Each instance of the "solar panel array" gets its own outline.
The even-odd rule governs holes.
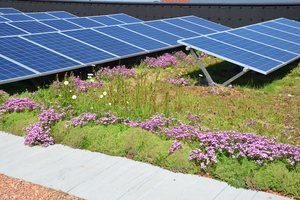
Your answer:
[[[204,36],[197,37],[180,40],[178,42],[193,49],[199,50],[223,59],[241,66],[248,69],[261,73],[265,75],[299,58],[300,56],[300,22],[298,22],[283,18],[277,19],[235,29],[228,30],[223,32],[215,33]]]
[[[102,63],[123,58],[171,48],[178,46],[177,40],[189,37],[199,36],[203,34],[218,32],[229,28],[193,16],[145,22],[125,14],[117,14],[101,16],[82,17],[78,17],[66,12],[23,13],[8,8],[0,10],[0,69],[3,73],[0,76],[0,84],[26,79],[43,75],[56,73],[86,66],[93,64]],[[2,18],[6,22],[1,22]]]

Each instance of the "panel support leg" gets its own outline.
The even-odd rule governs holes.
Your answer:
[[[228,85],[235,80],[243,75],[249,71],[251,71],[247,68],[243,68],[243,70],[239,73],[234,76],[225,82],[221,85],[223,87]]]
[[[197,55],[195,51],[193,50],[195,49],[189,49],[193,56],[196,60],[204,74],[207,80],[209,85],[213,85],[214,83],[210,75],[206,69],[206,68],[200,59]]]

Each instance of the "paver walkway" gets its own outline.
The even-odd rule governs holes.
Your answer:
[[[287,200],[287,198],[267,193],[235,188],[228,185],[227,183],[199,176],[172,172],[152,165],[120,157],[109,156],[105,154],[76,149],[57,144],[45,148],[37,146],[33,147],[24,146],[24,138],[7,133],[0,132],[0,172],[6,175],[65,192],[89,200],[115,200],[119,199],[124,200],[174,200],[178,199],[187,200],[234,200]]]

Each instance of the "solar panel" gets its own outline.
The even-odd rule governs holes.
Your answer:
[[[210,21],[197,17],[193,16],[185,16],[187,17],[183,17],[179,18],[196,24],[199,24],[207,28],[214,29],[212,30],[219,31],[224,31],[229,30],[231,29],[227,27]]]
[[[24,65],[40,73],[52,73],[56,71],[60,71],[63,69],[70,68],[76,66],[80,64],[63,56],[57,54],[18,37],[6,37],[4,38],[0,38],[0,54]]]
[[[55,17],[63,19],[64,18],[77,18],[77,16],[67,12],[63,11],[55,11],[51,12],[46,12],[46,13]]]
[[[25,21],[21,22],[12,22],[8,23],[10,24],[17,27],[30,33],[39,33],[50,32],[57,31],[57,30],[41,23],[37,21]]]
[[[293,34],[300,36],[300,28],[290,26],[274,22],[275,21],[270,21],[268,22],[262,23],[263,26],[268,26],[266,27],[272,28],[277,30],[281,30],[288,33]]]
[[[224,32],[180,40],[178,42],[185,45],[190,48],[195,58],[198,62],[205,74],[208,75],[209,82],[213,82],[203,65],[196,55],[194,49],[202,51],[239,65],[245,68],[244,70],[234,77],[223,84],[226,85],[248,71],[249,70],[253,70],[263,74],[267,74],[299,58],[300,56],[299,51],[300,41],[300,37],[293,34],[288,33],[283,30],[279,30],[279,28],[286,28],[283,26],[278,26],[273,24],[275,20],[262,23]],[[268,24],[274,27],[276,26],[276,29],[264,26],[264,24]],[[291,49],[295,47],[295,51]]]
[[[0,8],[0,13],[3,14],[9,14],[22,13],[22,12],[13,8]]]
[[[298,54],[300,54],[300,45],[298,44],[283,40],[267,35],[250,30],[243,28],[239,28],[241,29],[236,29],[229,32],[231,34],[239,35],[239,36],[243,37],[259,42],[275,47],[292,52]]]
[[[298,44],[300,43],[300,37],[296,35],[291,34],[284,31],[274,29],[257,24],[257,25],[248,26],[247,29],[248,29],[261,33],[276,37],[282,39],[292,42],[294,42]]]
[[[36,19],[30,17],[25,14],[5,14],[0,16],[10,20],[11,21],[32,21]]]
[[[274,22],[281,23],[287,25],[289,25],[295,27],[300,28],[300,24],[298,22],[291,20],[289,20],[284,18],[280,18],[273,21],[276,21]]]
[[[0,36],[11,36],[18,35],[27,34],[27,32],[21,30],[10,25],[6,23],[0,23]]]
[[[39,22],[41,22],[61,31],[66,30],[81,29],[82,27],[72,23],[63,19],[59,19],[55,20],[44,20]]]
[[[112,15],[106,15],[109,17],[120,21],[125,23],[129,23],[142,22],[142,20],[140,20],[131,16],[124,14],[114,14]]]
[[[9,20],[0,16],[0,22],[5,22],[9,21]]]
[[[26,15],[31,17],[37,20],[41,20],[52,19],[56,19],[58,18],[46,13],[41,12],[39,13],[26,13]]]
[[[86,30],[67,31],[63,33],[82,41],[99,48],[108,52],[110,52],[120,57],[124,57],[135,54],[143,53],[145,52],[144,50],[113,38],[100,33],[89,29],[84,29]]]
[[[180,45],[176,41],[184,37],[202,34],[206,31],[208,33],[209,28],[205,28],[194,23],[183,20],[172,19],[165,23],[163,20],[150,22],[143,22],[140,20],[124,14],[80,18],[66,12],[48,12],[44,13],[14,14],[0,15],[5,21],[7,15],[15,22],[4,22],[0,23],[0,62],[4,62],[3,66],[10,65],[15,66],[16,72],[8,72],[12,74],[0,76],[0,83],[4,83],[15,80],[20,80],[47,74],[55,73],[81,67],[91,64],[95,64],[137,55],[144,54],[151,51],[156,51],[173,47]],[[28,17],[27,22],[25,18],[20,19],[25,16]],[[210,30],[209,33],[213,32],[215,30]],[[188,29],[193,29],[193,31],[187,30]]]
[[[271,46],[238,36],[230,34],[226,32],[222,32],[224,33],[213,34],[206,37],[213,39],[214,39],[223,43],[226,44],[232,45],[236,47],[244,49],[244,50],[258,54],[261,56],[267,57],[276,60],[283,62],[286,62],[293,59],[297,57],[297,54],[291,53]]]
[[[169,24],[162,21],[147,21],[149,22],[144,22],[144,24],[157,28],[183,38],[186,38],[198,36],[200,35],[195,32],[192,32],[188,30],[181,28],[180,27]]]
[[[124,24],[124,23],[118,20],[111,18],[107,16],[90,16],[92,17],[88,17],[88,18],[101,23],[105,25],[115,25]]]
[[[1,72],[0,77],[0,82],[5,83],[5,81],[10,80],[10,81],[13,80],[17,81],[18,80],[23,78],[21,77],[28,77],[36,74],[36,73],[25,68],[15,63],[0,56],[0,68]]]
[[[193,31],[199,34],[200,35],[204,35],[216,32],[215,30],[201,26],[189,22],[181,19],[177,19],[173,18],[173,19],[162,20],[162,21],[173,24],[173,25],[181,27],[186,29],[189,30]]]
[[[74,59],[84,64],[92,63],[94,62],[107,60],[117,57],[113,55],[87,45],[83,43],[70,38],[70,37],[63,35],[59,33],[49,33],[47,34],[42,34],[23,36],[26,38],[32,41],[42,45]]]
[[[180,37],[176,36],[164,31],[151,27],[141,23],[132,23],[134,24],[120,25],[123,27],[130,30],[140,33],[149,37],[151,37],[168,44],[171,45],[178,45],[178,44],[177,40],[181,39]]]
[[[117,26],[113,26],[111,27],[107,27],[95,28],[95,30],[96,30],[119,39],[128,43],[135,45],[144,49],[147,51],[150,51],[159,49],[167,47],[168,45],[141,35],[125,29]]]
[[[95,21],[91,20],[90,19],[85,17],[80,17],[82,18],[74,18],[66,19],[66,20],[76,24],[83,27],[88,28],[98,27],[105,26],[105,25]]]

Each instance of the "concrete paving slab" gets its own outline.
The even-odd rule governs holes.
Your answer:
[[[244,189],[239,188],[235,188],[231,186],[227,186],[224,190],[220,192],[220,194],[213,200],[231,200],[236,198]]]
[[[285,200],[288,198],[280,196],[269,193],[258,191],[256,194],[251,200]]]
[[[143,195],[140,199],[146,200],[157,199],[167,200],[170,199],[176,199],[180,196],[198,181],[201,177],[194,175],[185,174],[179,173],[172,173],[167,179],[160,184],[153,190],[144,196]],[[173,189],[176,188],[176,190]]]

